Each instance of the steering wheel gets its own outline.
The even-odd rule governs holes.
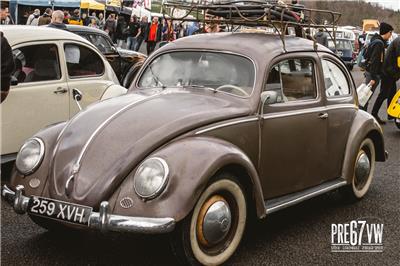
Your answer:
[[[248,93],[240,87],[230,84],[224,84],[226,85],[222,85],[216,88],[216,91],[227,91],[224,89],[232,89],[237,91],[244,96],[248,96]]]

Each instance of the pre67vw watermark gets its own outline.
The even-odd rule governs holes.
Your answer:
[[[353,220],[347,223],[331,224],[331,252],[383,252],[383,234],[384,224],[379,221],[377,222],[371,222],[370,219],[360,219],[356,220]],[[378,220],[377,218],[372,220]]]

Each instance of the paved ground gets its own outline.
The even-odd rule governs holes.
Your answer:
[[[384,131],[387,148],[390,154],[389,162],[377,164],[375,176],[368,195],[360,202],[353,204],[347,203],[337,191],[316,198],[299,205],[271,215],[267,219],[257,223],[247,231],[239,249],[227,265],[399,265],[400,257],[400,192],[400,130],[396,129],[392,122],[384,126]],[[32,223],[27,216],[19,216],[11,211],[10,207],[2,201],[1,206],[1,264],[6,265],[145,265],[177,265],[169,249],[167,236],[156,236],[148,238],[118,235],[106,236],[99,234],[78,234],[74,233],[60,234],[50,233]],[[362,217],[380,219],[384,224],[383,244],[384,249],[383,253],[330,253],[331,223],[345,223]],[[362,77],[360,72],[354,70],[353,74],[357,84],[361,82]]]

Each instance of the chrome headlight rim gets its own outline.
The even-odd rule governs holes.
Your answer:
[[[151,157],[147,159],[146,159],[138,166],[134,176],[134,185],[133,185],[135,192],[138,196],[144,200],[151,200],[159,196],[164,190],[168,183],[169,179],[169,168],[167,163],[163,158],[157,157]],[[156,160],[161,163],[164,169],[164,174],[162,184],[159,188],[149,195],[143,195],[139,192],[138,191],[136,187],[136,180],[138,171],[144,164],[148,163],[149,160]]]
[[[21,174],[25,176],[29,175],[36,171],[39,166],[40,166],[42,162],[44,157],[45,147],[43,140],[37,137],[33,137],[35,138],[31,138],[26,141],[25,142],[20,149],[17,155],[16,162],[15,167],[16,165],[16,170]],[[29,171],[25,171],[25,172],[20,170],[17,165],[18,157],[18,156],[23,149],[28,145],[30,141],[37,141],[39,144],[39,160],[33,165]]]

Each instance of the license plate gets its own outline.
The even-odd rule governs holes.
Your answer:
[[[48,218],[67,222],[75,224],[85,225],[88,226],[89,221],[89,217],[92,211],[91,207],[84,206],[56,200],[34,196],[30,200],[28,207],[28,212],[31,214]]]

